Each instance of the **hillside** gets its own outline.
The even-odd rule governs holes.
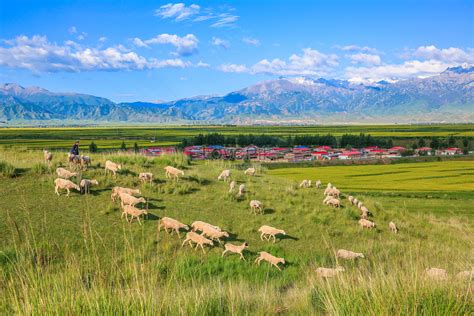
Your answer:
[[[0,119],[9,122],[28,121],[45,122],[56,120],[71,120],[77,123],[83,121],[113,122],[184,123],[225,123],[244,124],[281,122],[306,123],[363,123],[434,122],[474,122],[474,68],[455,67],[448,69],[439,75],[427,78],[416,78],[394,82],[380,82],[372,84],[353,84],[348,81],[304,78],[283,78],[267,81],[221,96],[196,97],[161,103],[136,102],[130,103],[115,103],[107,99],[89,95],[70,93],[54,93],[38,87],[24,87],[11,83],[0,86]]]

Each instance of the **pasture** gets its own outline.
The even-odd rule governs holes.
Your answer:
[[[41,151],[1,149],[0,157],[0,230],[0,312],[26,314],[127,314],[132,313],[186,315],[289,314],[349,314],[394,315],[410,314],[463,315],[473,311],[472,281],[455,279],[454,274],[474,267],[474,198],[472,178],[473,161],[463,161],[371,166],[347,166],[267,170],[258,164],[256,177],[247,177],[242,173],[248,165],[220,161],[190,162],[180,154],[153,158],[115,153],[92,155],[92,167],[80,173],[79,178],[97,179],[99,183],[88,196],[73,191],[70,198],[54,195],[54,168],[66,165],[64,153],[55,153],[52,169],[45,166]],[[158,219],[164,216],[175,218],[188,225],[198,219],[217,225],[230,233],[229,242],[239,244],[245,241],[250,245],[242,262],[237,255],[221,256],[223,248],[217,244],[204,252],[181,246],[182,238],[157,231]],[[353,194],[371,210],[377,228],[363,231],[358,225],[359,211],[342,197],[343,208],[335,209],[323,204],[323,189],[297,187],[300,179],[331,181],[345,196]],[[141,225],[122,220],[120,206],[110,200],[111,188],[116,185],[141,188],[149,213]],[[242,199],[228,193],[228,184],[216,179],[221,170],[231,168],[233,180],[246,185],[247,192]],[[257,230],[263,224],[286,230],[288,235],[274,243],[260,240]],[[258,251],[266,251],[287,260],[281,272],[264,262],[259,266],[254,263]],[[335,278],[326,280],[316,277],[316,267],[333,267],[341,265],[347,270]],[[425,277],[424,270],[429,267],[445,268],[451,277],[446,281],[433,281]],[[354,261],[338,260],[334,254],[340,248],[364,253],[367,258]],[[163,168],[166,164],[182,168],[186,175],[178,182],[166,180]],[[116,178],[104,175],[103,165],[106,159],[120,163],[124,166]],[[265,211],[263,215],[251,215],[248,202],[253,199],[263,201]],[[155,174],[154,184],[140,184],[136,175],[144,170]],[[401,228],[399,234],[391,233],[387,228],[391,220]]]
[[[32,128],[0,128],[0,146],[21,147],[32,149],[63,149],[71,146],[71,142],[77,138],[82,139],[82,145],[88,145],[92,140],[102,149],[119,148],[123,141],[131,148],[136,141],[139,146],[165,146],[176,145],[184,138],[194,137],[198,134],[217,133],[225,135],[252,134],[264,134],[274,136],[316,135],[314,134],[324,135],[330,133],[336,137],[345,134],[357,134],[364,133],[374,136],[394,138],[396,144],[402,144],[408,140],[414,140],[420,137],[430,137],[434,136],[445,137],[451,136],[458,137],[474,137],[474,124],[434,124],[430,125],[360,125],[324,126],[160,126],[152,127],[148,126],[138,127],[115,126],[103,127],[76,127],[72,128],[64,127]]]

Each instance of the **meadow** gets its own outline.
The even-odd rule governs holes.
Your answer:
[[[0,314],[144,314],[197,315],[284,314],[297,315],[320,314],[343,315],[353,314],[390,315],[420,314],[429,315],[469,315],[473,310],[472,281],[454,279],[455,273],[474,267],[474,196],[472,184],[473,161],[459,161],[373,166],[347,166],[266,170],[265,166],[257,165],[257,176],[249,178],[243,175],[243,170],[250,165],[220,161],[190,162],[182,154],[152,158],[121,153],[92,154],[93,165],[78,178],[95,178],[100,182],[88,196],[73,191],[70,198],[54,195],[54,168],[65,163],[65,153],[55,153],[52,170],[43,163],[41,151],[21,149],[0,149],[0,290]],[[166,215],[188,224],[196,220],[203,220],[219,226],[231,233],[228,241],[237,244],[247,241],[250,245],[243,262],[235,255],[221,256],[223,248],[217,244],[204,252],[181,246],[182,239],[157,231],[158,219]],[[374,230],[361,230],[357,223],[359,212],[344,199],[342,209],[334,209],[322,204],[323,189],[298,189],[298,181],[304,178],[334,183],[346,196],[352,194],[368,206],[377,225]],[[110,189],[115,185],[140,187],[147,200],[148,216],[141,225],[120,220],[120,206],[110,200]],[[228,185],[215,179],[221,170],[231,167],[234,181],[245,183],[248,191],[243,199],[227,193]],[[261,241],[257,230],[263,223],[286,230],[288,236],[274,243]],[[253,263],[258,252],[263,250],[285,258],[287,262],[281,272],[265,263],[259,266]],[[347,271],[333,279],[319,279],[315,273],[316,266],[333,267],[344,266]],[[341,248],[365,253],[366,258],[351,262],[336,260],[334,252]],[[428,267],[446,268],[451,277],[448,281],[434,281],[426,278],[423,271]],[[178,183],[165,179],[163,169],[168,164],[184,169],[186,175]],[[122,163],[124,168],[117,177],[105,176],[102,166],[107,158]],[[251,215],[248,204],[253,198],[264,202],[265,215]],[[137,174],[147,169],[157,177],[152,185],[138,183]],[[399,234],[389,233],[388,221],[395,221],[400,229]]]
[[[336,137],[345,134],[356,134],[365,133],[373,136],[394,138],[396,144],[402,144],[408,140],[413,140],[420,137],[430,137],[434,136],[445,137],[452,136],[460,138],[465,137],[474,138],[474,124],[434,124],[432,125],[360,125],[324,126],[186,126],[128,127],[124,126],[94,127],[69,127],[25,128],[0,128],[0,146],[21,147],[33,149],[58,149],[70,147],[72,141],[78,138],[82,140],[82,144],[87,146],[93,140],[101,149],[119,148],[123,141],[128,147],[132,147],[135,142],[140,146],[167,146],[179,144],[183,138],[193,137],[200,133],[219,133],[225,135],[252,134],[262,134],[277,136],[313,135],[317,134],[324,135],[330,133]]]

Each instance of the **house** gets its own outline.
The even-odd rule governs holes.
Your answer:
[[[432,153],[432,148],[428,147],[420,147],[415,150],[416,153],[420,155],[431,155]]]
[[[460,148],[454,147],[450,147],[452,148],[441,149],[443,150],[438,150],[436,151],[436,155],[441,155],[448,156],[459,155],[463,154],[463,152]]]
[[[338,157],[338,159],[344,160],[357,159],[361,157],[362,153],[358,151],[352,150],[350,151],[343,151]]]
[[[401,155],[402,152],[406,151],[406,148],[401,146],[395,146],[387,150],[388,152],[388,154],[393,155]]]
[[[327,158],[329,154],[327,151],[321,150],[316,150],[311,153],[312,158],[316,160],[322,160],[327,159]]]
[[[381,149],[376,148],[378,149],[371,149],[366,152],[367,155],[371,157],[383,156],[384,155],[387,153],[385,150]]]

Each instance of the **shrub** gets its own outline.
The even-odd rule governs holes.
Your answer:
[[[32,173],[41,175],[50,173],[50,169],[43,163],[37,163],[32,166],[31,171]]]
[[[5,161],[0,161],[0,175],[6,177],[12,177],[16,176],[16,168],[11,164]]]

